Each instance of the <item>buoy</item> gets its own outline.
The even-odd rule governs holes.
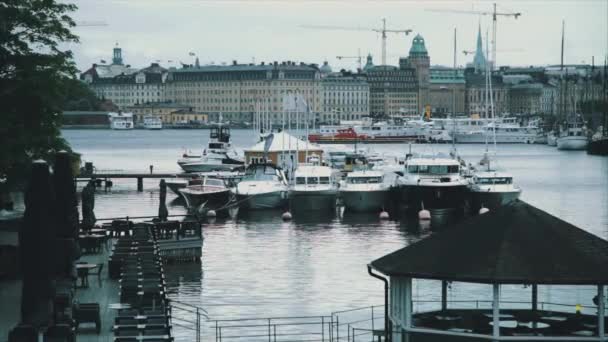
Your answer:
[[[491,210],[485,207],[481,207],[479,211],[479,214],[484,214],[490,211]]]
[[[379,214],[379,218],[382,220],[388,220],[390,217],[388,212],[384,211],[383,211]]]
[[[423,209],[419,211],[418,216],[420,220],[430,220],[431,218],[431,214],[429,210]]]
[[[292,214],[288,211],[287,211],[283,213],[282,216],[283,221],[290,221],[292,218]]]
[[[217,215],[215,211],[213,210],[208,210],[206,214],[207,217],[212,218],[216,217]]]

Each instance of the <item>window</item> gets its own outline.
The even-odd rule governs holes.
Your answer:
[[[320,184],[329,184],[330,182],[330,181],[329,177],[320,177]]]
[[[318,177],[308,177],[307,180],[308,184],[319,184],[319,180]]]
[[[296,177],[296,184],[298,185],[302,185],[306,183],[305,181],[305,177]]]

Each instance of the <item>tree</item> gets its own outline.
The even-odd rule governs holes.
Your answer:
[[[66,14],[76,10],[76,5],[59,3],[54,0],[0,0],[0,101],[2,105],[0,115],[0,174],[7,174],[10,181],[21,180],[25,177],[31,160],[39,158],[48,159],[51,154],[62,149],[70,150],[68,145],[60,136],[61,109],[66,97],[65,84],[73,78],[77,71],[70,51],[61,49],[61,43],[78,42],[78,37],[70,32],[70,28],[75,26],[74,21]]]

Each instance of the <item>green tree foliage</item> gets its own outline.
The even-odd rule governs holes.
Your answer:
[[[0,0],[0,174],[7,174],[10,180],[23,179],[24,173],[32,158],[41,158],[48,159],[49,155],[60,149],[69,149],[67,143],[61,138],[60,127],[62,107],[66,101],[66,85],[71,83],[77,70],[73,61],[71,51],[62,49],[62,44],[67,43],[78,42],[78,37],[69,30],[76,24],[67,14],[76,10],[76,6],[72,4],[59,3],[54,0]]]

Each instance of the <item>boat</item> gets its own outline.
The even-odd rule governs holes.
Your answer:
[[[125,113],[120,111],[118,112],[109,112],[108,117],[110,124],[110,128],[114,130],[129,130],[134,128],[133,119],[133,114],[129,112]]]
[[[484,143],[495,139],[496,143],[504,144],[523,143],[528,144],[541,143],[545,140],[539,127],[533,124],[526,126],[520,126],[520,125],[502,121],[504,122],[490,123],[481,129],[474,131],[458,132],[453,135],[457,143]]]
[[[232,191],[236,196],[238,206],[242,209],[251,210],[283,208],[287,204],[288,194],[288,184],[283,170],[272,163],[265,162],[263,163],[253,163],[248,166],[242,179]]]
[[[431,155],[411,155],[405,160],[404,172],[403,176],[399,178],[399,196],[401,201],[405,204],[407,209],[418,211],[422,209],[452,209],[459,208],[464,206],[468,188],[468,181],[460,174],[461,162],[449,156],[445,156],[441,154],[435,154]]]
[[[588,143],[588,139],[586,135],[586,131],[585,124],[581,116],[582,115],[573,115],[567,120],[565,129],[560,131],[560,135],[557,139],[557,148],[560,150],[585,150]]]
[[[152,115],[145,115],[144,118],[144,127],[145,129],[154,130],[158,130],[162,129],[162,121],[160,117]]]
[[[608,155],[608,132],[603,128],[606,126],[600,126],[595,134],[590,138],[587,148],[587,153],[591,155]]]
[[[312,134],[308,134],[308,140],[312,143],[354,143],[361,142],[365,141],[368,137],[366,135],[357,133],[354,128],[350,127],[346,127],[332,126],[333,127],[338,127],[334,129],[323,126],[321,126],[320,133]]]
[[[308,135],[310,142],[323,143],[388,143],[411,142],[424,140],[423,133],[419,126],[415,125],[410,125],[409,122],[399,118],[394,118],[388,121],[383,121],[373,122],[369,118],[360,122],[343,122],[339,125],[320,125],[318,133]]]
[[[184,188],[179,189],[180,194],[184,199],[188,208],[199,213],[211,210],[216,211],[217,215],[221,212],[227,213],[231,203],[234,202],[234,197],[230,190],[222,179],[214,178],[205,175],[197,184],[189,185]]]
[[[365,170],[361,171],[353,171],[347,174],[345,180],[340,183],[339,195],[346,211],[353,212],[378,212],[385,209],[388,204],[390,190],[393,184],[385,180],[385,175],[382,171]]]
[[[290,187],[289,196],[290,209],[295,212],[300,211],[329,211],[335,209],[338,191],[338,188],[334,172],[329,166],[313,165],[300,165],[294,172],[295,183]]]
[[[553,131],[552,131],[547,134],[547,145],[555,147],[556,145],[557,147],[557,136],[555,132]]]
[[[194,178],[190,179],[182,178],[172,178],[170,179],[166,179],[165,182],[168,188],[177,195],[181,197],[181,193],[179,190],[187,187],[191,185],[199,185],[203,182],[201,178]]]
[[[176,163],[186,172],[200,172],[223,171],[230,171],[243,166],[244,162],[240,159],[235,151],[231,148],[230,139],[230,128],[219,124],[210,128],[210,137],[207,148],[205,149],[200,157],[196,157],[185,155]]]
[[[493,210],[501,206],[509,203],[518,199],[521,193],[521,189],[513,184],[513,178],[511,174],[497,171],[481,171],[479,172],[474,172],[469,188],[471,195],[471,209],[477,212],[482,208]]]

